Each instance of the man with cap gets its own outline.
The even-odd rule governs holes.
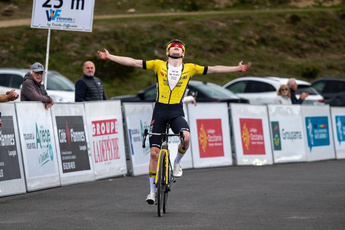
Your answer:
[[[95,67],[94,63],[90,61],[86,61],[83,65],[83,71],[84,75],[76,82],[75,87],[75,102],[94,101],[106,100],[104,89],[102,82],[100,79],[94,76],[95,72]]]
[[[189,126],[184,116],[182,101],[188,84],[191,78],[195,75],[201,75],[221,73],[244,72],[249,69],[249,65],[243,65],[242,61],[236,66],[224,66],[220,65],[214,66],[202,66],[191,63],[182,63],[185,56],[185,45],[181,40],[173,39],[167,43],[166,48],[167,61],[159,60],[151,60],[147,61],[135,59],[129,57],[117,56],[111,54],[104,48],[104,52],[98,51],[99,57],[104,60],[108,59],[122,65],[131,66],[154,71],[157,82],[157,98],[152,118],[150,130],[154,133],[161,133],[165,132],[165,124],[169,123],[174,133],[179,133],[182,129],[185,139],[185,150],[182,149],[181,142],[178,148],[178,153],[174,161],[174,170],[173,174],[176,178],[182,176],[182,169],[180,163],[181,159],[189,146],[190,139]],[[155,199],[156,189],[154,181],[156,175],[158,158],[161,142],[161,137],[157,136],[150,136],[150,153],[149,173],[150,181],[150,193],[145,201],[149,204],[155,204]]]
[[[49,97],[42,83],[42,78],[44,71],[44,67],[41,63],[37,62],[36,62],[32,65],[31,65],[30,69],[26,75],[25,75],[21,90],[20,99],[22,101],[40,101],[44,103],[45,104],[45,108],[48,109],[52,107],[54,103],[53,98]]]

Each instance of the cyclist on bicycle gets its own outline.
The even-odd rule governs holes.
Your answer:
[[[104,48],[104,52],[98,51],[98,54],[101,59],[108,59],[119,64],[127,66],[131,66],[154,71],[156,78],[157,95],[151,123],[150,132],[157,133],[161,133],[165,132],[166,123],[168,123],[175,134],[183,130],[185,143],[185,150],[183,150],[180,143],[178,149],[178,153],[174,161],[174,169],[173,174],[176,178],[182,176],[182,170],[180,162],[189,146],[190,139],[189,126],[184,116],[182,101],[188,84],[192,76],[197,75],[201,75],[221,73],[244,72],[249,69],[249,65],[243,65],[242,61],[236,66],[201,66],[190,63],[183,63],[183,59],[185,55],[185,45],[181,40],[173,39],[167,43],[166,48],[167,61],[157,60],[151,60],[147,61],[135,59],[129,57],[117,56],[111,54]],[[159,152],[162,139],[158,136],[152,136],[149,138],[151,155],[149,166],[150,188],[150,193],[145,201],[149,204],[154,204],[155,200],[156,188],[154,182],[156,174]]]

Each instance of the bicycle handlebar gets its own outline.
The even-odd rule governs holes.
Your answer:
[[[185,150],[185,148],[184,135],[182,130],[177,134],[158,133],[149,133],[147,129],[144,130],[142,145],[142,148],[145,148],[146,145],[145,144],[147,135],[156,136],[163,136],[167,137],[172,136],[178,136],[182,139],[181,140],[182,149]]]

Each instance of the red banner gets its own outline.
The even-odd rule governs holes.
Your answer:
[[[224,157],[223,139],[221,119],[197,119],[196,122],[197,123],[198,137],[199,148],[200,158],[215,157]]]
[[[93,137],[98,136],[108,135],[113,134],[117,134],[117,129],[116,131],[117,126],[116,125],[117,119],[109,119],[111,120],[106,120],[92,121],[92,135]]]
[[[243,152],[244,155],[265,155],[265,147],[264,136],[263,132],[262,119],[240,119],[241,136]]]

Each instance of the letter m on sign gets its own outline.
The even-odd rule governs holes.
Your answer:
[[[72,0],[71,5],[71,9],[75,9],[74,8],[75,7],[77,8],[75,8],[76,10],[80,10],[79,9],[79,6],[81,7],[80,9],[83,10],[84,10],[84,4],[85,4],[84,0]],[[81,4],[81,6],[79,5],[80,4]]]

